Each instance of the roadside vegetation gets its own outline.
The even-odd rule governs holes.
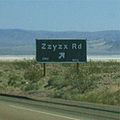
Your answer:
[[[90,61],[86,63],[79,64],[79,71],[76,71],[76,64],[48,64],[46,65],[47,73],[45,77],[43,75],[43,66],[42,64],[38,64],[35,60],[25,60],[23,61],[0,61],[0,93],[9,94],[20,95],[24,95],[31,96],[37,98],[49,97],[50,98],[57,98],[62,99],[79,101],[92,102],[105,104],[116,105],[120,105],[120,62],[112,61],[107,62],[97,61],[99,62]]]

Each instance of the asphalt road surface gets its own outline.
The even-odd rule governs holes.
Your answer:
[[[108,118],[100,117],[93,115],[87,114],[83,114],[80,112],[78,112],[79,110],[79,108],[76,108],[62,105],[55,105],[48,103],[40,103],[35,101],[27,100],[17,98],[8,98],[2,97],[2,100],[0,97],[0,120],[119,120],[119,116],[114,119],[109,118],[109,115]],[[119,115],[118,112],[117,115]],[[76,110],[78,109],[78,111]],[[84,112],[84,109],[83,110]]]
[[[80,119],[80,117],[69,115],[64,113],[63,115],[63,113],[59,113],[54,111],[54,112],[52,111],[39,108],[40,109],[32,107],[25,105],[19,104],[8,102],[2,102],[4,101],[0,102],[0,120],[83,120],[83,118]],[[84,119],[87,120],[89,119]]]

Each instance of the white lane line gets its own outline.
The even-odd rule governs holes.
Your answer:
[[[64,118],[72,120],[81,120],[79,119],[74,118],[61,115],[51,113],[47,112],[44,112],[36,110],[31,109],[24,107],[12,105],[9,105],[10,107],[23,110],[27,110],[28,111],[40,113],[52,116]]]

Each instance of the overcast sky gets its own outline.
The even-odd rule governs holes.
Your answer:
[[[120,30],[120,0],[0,0],[0,29],[15,28],[25,29],[32,30],[43,30],[62,31],[93,31],[114,30]]]

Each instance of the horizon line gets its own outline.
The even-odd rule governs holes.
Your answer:
[[[48,32],[98,32],[111,31],[120,31],[119,29],[113,29],[115,30],[110,29],[106,30],[99,30],[91,31],[85,30],[87,31],[74,30],[55,30],[57,31],[53,30],[36,30],[32,29],[34,30],[31,29],[19,28],[18,28],[0,28],[0,30],[16,30],[29,31],[34,31],[39,32],[37,31]]]

